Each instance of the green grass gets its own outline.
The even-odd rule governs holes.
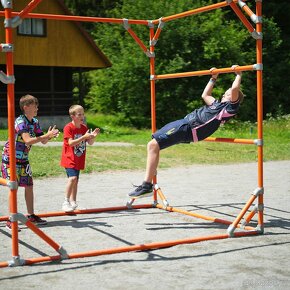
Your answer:
[[[83,173],[88,173],[115,170],[144,170],[146,162],[146,146],[151,134],[150,130],[138,130],[120,126],[112,121],[106,123],[106,117],[102,116],[102,121],[99,120],[100,114],[95,119],[92,117],[88,119],[90,127],[102,127],[102,132],[98,138],[98,142],[126,142],[133,143],[135,146],[126,147],[88,146],[87,153],[86,168]],[[180,144],[161,151],[160,168],[166,168],[178,166],[187,166],[193,164],[215,164],[226,163],[257,162],[257,145],[246,145],[222,143],[202,142],[194,144]],[[277,160],[290,160],[290,115],[274,119],[264,121],[264,161]],[[64,170],[59,165],[61,153],[61,147],[43,147],[33,146],[30,155],[30,161],[32,166],[34,177],[38,178],[52,176],[64,176]],[[248,122],[241,123],[234,121],[222,127],[213,135],[217,137],[242,138],[257,139],[256,125]],[[0,130],[0,139],[7,140],[7,130]],[[62,135],[56,140],[61,141]]]

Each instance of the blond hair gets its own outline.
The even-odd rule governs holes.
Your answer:
[[[39,103],[37,98],[31,95],[27,94],[27,95],[22,96],[19,101],[19,105],[22,112],[24,112],[24,106],[28,106],[32,104],[36,105],[37,107],[39,104]]]
[[[77,111],[81,110],[84,111],[84,108],[80,105],[72,105],[69,109],[69,115],[72,116],[70,115],[75,115]]]

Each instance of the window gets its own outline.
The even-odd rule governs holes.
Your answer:
[[[32,36],[46,36],[46,21],[43,19],[24,19],[22,23],[18,27],[17,31],[19,35]]]

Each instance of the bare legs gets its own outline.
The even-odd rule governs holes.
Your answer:
[[[159,161],[160,149],[158,144],[156,140],[154,139],[152,139],[147,145],[147,158],[146,171],[144,181],[149,182],[151,183],[153,178],[156,174]]]
[[[27,211],[28,215],[30,215],[34,214],[34,201],[33,186],[29,186],[25,187],[25,202],[26,200]]]
[[[76,199],[77,191],[78,181],[78,177],[76,176],[72,176],[68,178],[68,181],[66,187],[66,197],[70,202],[74,201],[75,203]]]

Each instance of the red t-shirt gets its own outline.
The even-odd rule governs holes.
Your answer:
[[[77,145],[72,147],[68,145],[68,141],[70,138],[74,139],[78,139],[86,133],[88,129],[86,125],[82,124],[80,128],[75,127],[75,125],[71,122],[64,127],[64,128],[63,132],[64,136],[61,160],[60,166],[67,168],[73,168],[77,170],[81,170],[84,169],[85,165],[86,147],[86,141],[83,141]]]

